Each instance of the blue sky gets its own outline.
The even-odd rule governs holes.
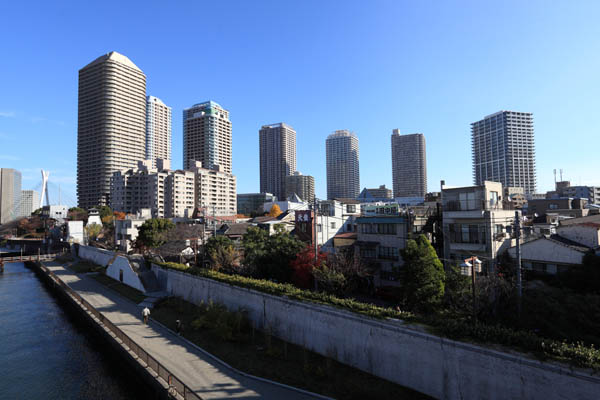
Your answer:
[[[472,184],[470,123],[501,109],[534,112],[539,192],[553,188],[553,168],[562,168],[573,184],[599,184],[597,143],[599,136],[597,117],[600,107],[600,41],[600,2],[496,1],[330,1],[237,1],[221,2],[110,2],[4,2],[0,7],[0,166],[23,170],[23,188],[34,188],[40,181],[40,167],[51,170],[51,202],[57,201],[56,185],[61,184],[64,203],[76,200],[77,71],[97,57],[112,50],[126,54],[147,76],[147,93],[158,97],[173,108],[173,167],[182,167],[182,109],[211,98],[229,110],[233,126],[233,169],[238,178],[238,193],[255,192],[259,190],[258,131],[261,125],[284,121],[297,130],[297,162],[299,171],[316,176],[317,196],[326,196],[325,163],[325,137],[336,129],[350,129],[360,137],[361,187],[391,186],[390,134],[395,127],[406,133],[422,132],[426,135],[429,191],[438,190],[440,178],[450,185]]]

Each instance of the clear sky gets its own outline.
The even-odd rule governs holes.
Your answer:
[[[61,184],[64,202],[75,202],[78,70],[102,54],[115,50],[129,57],[147,75],[147,93],[158,97],[173,108],[173,167],[182,167],[182,108],[211,99],[228,109],[233,125],[233,172],[238,178],[238,193],[259,191],[258,131],[261,125],[284,121],[297,129],[297,169],[316,178],[317,196],[326,197],[325,137],[336,129],[348,129],[358,134],[360,145],[361,187],[391,186],[390,134],[395,127],[406,133],[426,134],[429,191],[439,190],[440,179],[453,186],[473,184],[469,124],[501,109],[534,112],[539,192],[553,189],[553,168],[563,168],[565,178],[576,184],[600,185],[598,148],[600,97],[600,2],[594,1],[363,1],[202,1],[2,2],[0,12],[0,166],[23,170],[23,188],[33,188],[41,181],[39,168],[51,170],[51,202],[56,202],[56,185]]]

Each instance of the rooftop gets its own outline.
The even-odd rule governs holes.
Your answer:
[[[344,137],[352,137],[357,138],[356,134],[347,130],[337,130],[331,134],[326,138],[329,139]]]
[[[82,68],[82,70],[92,66],[109,60],[120,63],[136,70],[142,72],[129,58],[117,52],[113,51],[111,52],[99,57],[93,61]]]

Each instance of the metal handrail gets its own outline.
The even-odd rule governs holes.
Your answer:
[[[87,301],[65,283],[52,271],[43,265],[41,265],[41,269],[49,275],[54,282],[60,286],[86,309],[103,324],[133,353],[151,370],[159,377],[169,384],[169,392],[172,391],[180,395],[185,399],[202,400],[193,390],[186,385],[157,360],[144,350],[132,339],[97,310]]]

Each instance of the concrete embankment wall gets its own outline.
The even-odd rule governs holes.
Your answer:
[[[145,398],[152,399],[171,399],[168,392],[168,384],[158,377],[141,363],[134,353],[127,349],[122,342],[117,339],[103,323],[96,318],[79,303],[75,298],[68,294],[65,289],[54,281],[52,277],[45,272],[37,262],[29,262],[25,263],[34,270],[37,274],[69,308],[76,315],[88,326],[90,327],[93,334],[109,346],[112,355],[116,356],[121,362],[125,362],[128,373],[133,377],[139,379],[139,382],[132,382],[132,384],[139,384],[141,388],[145,388]]]
[[[257,327],[272,330],[276,336],[372,374],[440,399],[598,399],[600,395],[600,378],[554,363],[537,361],[518,354],[511,354],[443,338],[408,328],[400,321],[384,321],[372,319],[331,307],[294,301],[152,265],[152,269],[162,288],[173,295],[194,303],[212,301],[222,303],[231,309],[244,308]]]
[[[78,256],[83,259],[91,261],[99,265],[107,267],[106,274],[117,281],[121,281],[121,273],[123,283],[136,289],[144,293],[147,292],[138,275],[133,269],[128,259],[124,256],[116,256],[116,253],[110,251],[89,246],[79,246]]]

